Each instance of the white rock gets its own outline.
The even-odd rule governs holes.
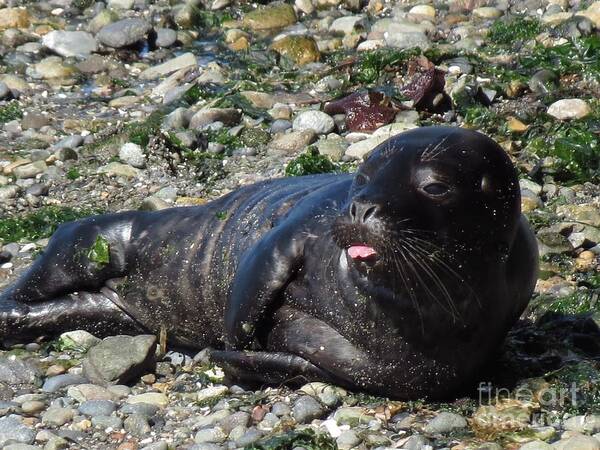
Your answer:
[[[434,18],[436,14],[435,8],[430,5],[417,5],[413,7],[409,10],[410,15],[411,14],[425,16],[432,18]]]
[[[364,51],[370,51],[375,50],[381,48],[385,46],[385,41],[382,39],[370,39],[372,40],[367,40],[360,43],[357,47],[357,51],[361,52]]]
[[[314,110],[311,110],[300,113],[293,122],[293,131],[299,131],[312,130],[318,134],[329,134],[335,127],[335,123],[332,117],[323,112]]]
[[[418,127],[416,124],[401,122],[397,123],[394,123],[383,126],[377,129],[373,134],[373,136],[383,136],[389,138],[405,131]]]
[[[197,61],[196,57],[193,53],[189,52],[165,62],[161,64],[147,69],[140,74],[139,78],[143,80],[149,80],[158,78],[161,76],[168,75],[181,69],[188,68],[188,67],[197,66]]]
[[[309,15],[313,13],[315,9],[315,8],[311,0],[295,0],[294,4],[296,8],[305,14]]]
[[[141,147],[137,144],[129,142],[124,144],[119,151],[119,159],[123,162],[132,166],[136,168],[144,168],[146,163],[146,158]]]
[[[221,397],[226,394],[230,389],[226,386],[212,386],[201,390],[197,392],[197,401],[201,402],[207,400],[216,398]]]
[[[591,113],[591,108],[586,101],[579,99],[563,99],[554,103],[548,108],[547,113],[552,116],[560,120],[577,119],[585,117]]]
[[[497,8],[493,7],[481,7],[473,10],[473,15],[480,18],[487,19],[496,19],[502,16],[503,12]]]
[[[357,15],[355,16],[349,16],[341,17],[333,21],[329,29],[330,32],[337,32],[346,34],[350,34],[355,31],[359,31],[363,30],[365,26],[364,17]]]
[[[56,53],[64,57],[84,57],[88,56],[93,52],[97,51],[98,47],[97,41],[90,33],[82,31],[64,31],[54,30],[45,35],[42,39],[42,44]]]
[[[367,157],[377,146],[388,139],[388,136],[384,135],[379,136],[375,136],[355,143],[350,145],[347,149],[345,153],[348,156],[358,159],[363,159]]]
[[[121,9],[125,10],[132,9],[135,3],[135,0],[109,0],[108,2],[108,6],[112,8]]]

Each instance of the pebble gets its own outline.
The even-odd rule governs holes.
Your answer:
[[[366,408],[360,407],[340,407],[334,414],[333,419],[340,425],[349,425],[355,427],[361,424],[367,424],[375,417],[367,412]]]
[[[520,450],[553,450],[554,448],[553,446],[543,441],[537,440],[536,441],[532,441],[525,444],[520,447]]]
[[[577,435],[572,437],[559,440],[559,441],[553,444],[554,450],[600,450],[600,441],[590,436],[581,435]]]
[[[0,446],[4,446],[8,443],[14,443],[33,444],[36,434],[34,430],[22,424],[18,419],[9,416],[0,418]]]
[[[8,359],[0,356],[0,382],[10,385],[31,384],[35,384],[38,380],[41,374],[39,369],[36,364],[32,361],[24,359]]]
[[[71,408],[51,407],[43,413],[42,418],[42,423],[47,426],[54,427],[59,427],[71,421],[75,415],[75,411]]]
[[[214,399],[222,397],[227,394],[229,390],[227,386],[212,386],[198,391],[197,396],[197,401],[199,402],[214,401]]]
[[[0,17],[0,31],[15,28],[28,28],[31,22],[31,17],[26,8],[4,8]]]
[[[165,48],[170,47],[176,43],[177,39],[177,33],[175,30],[167,28],[159,28],[155,30],[156,32],[156,46],[158,47]]]
[[[163,407],[167,406],[169,402],[167,397],[165,394],[153,392],[144,393],[132,396],[127,399],[127,403],[133,404],[142,403],[147,403],[155,406]]]
[[[89,400],[81,403],[78,408],[78,411],[82,414],[93,417],[96,416],[110,416],[116,409],[116,405],[113,401],[107,400]]]
[[[112,415],[108,416],[99,415],[91,418],[91,422],[93,427],[101,429],[107,429],[118,430],[122,428],[123,424],[123,420],[120,418]]]
[[[249,413],[243,411],[239,411],[229,415],[223,419],[219,421],[219,425],[222,430],[227,434],[231,433],[234,428],[240,427],[245,431],[246,427],[251,423],[251,417]]]
[[[109,391],[106,388],[92,384],[80,384],[75,386],[70,386],[67,391],[67,395],[81,403],[87,400],[113,400],[115,396]]]
[[[350,34],[357,31],[364,29],[365,25],[365,21],[363,16],[345,16],[334,20],[330,26],[329,29],[330,32],[334,32],[345,34]]]
[[[143,169],[146,165],[146,157],[142,148],[142,147],[137,144],[129,142],[122,145],[119,151],[119,158],[123,163],[128,164],[136,168]]]
[[[353,158],[360,159],[365,159],[377,146],[389,138],[385,135],[381,135],[359,141],[348,146],[345,152],[345,155]]]
[[[16,178],[21,179],[34,178],[38,175],[44,173],[48,167],[44,161],[37,161],[17,167],[13,170],[13,174],[14,174]]]
[[[149,423],[147,418],[143,415],[131,414],[123,421],[123,425],[126,431],[134,436],[143,437],[149,434],[151,430],[151,427]]]
[[[73,331],[69,331],[61,334],[59,339],[64,342],[68,340],[69,344],[73,347],[81,349],[85,351],[96,345],[102,341],[90,333],[84,330],[75,330]]]
[[[458,414],[447,412],[441,412],[434,418],[428,422],[424,429],[425,433],[436,434],[442,434],[451,432],[458,429],[467,428],[467,422],[465,418]]]
[[[356,432],[352,430],[348,430],[342,432],[336,439],[337,446],[341,450],[348,450],[353,448],[359,445],[363,440],[358,436]]]
[[[284,132],[289,129],[292,128],[292,124],[293,123],[288,120],[282,119],[276,119],[271,125],[270,132],[273,134],[281,133]]]
[[[485,6],[483,7],[475,8],[473,11],[473,16],[478,17],[484,19],[496,19],[502,16],[503,12],[497,8],[493,7]]]
[[[427,17],[431,19],[434,19],[436,15],[436,11],[434,7],[430,5],[416,5],[409,10],[409,13],[414,15],[423,16]]]
[[[325,408],[316,400],[311,396],[306,395],[299,398],[294,404],[292,408],[292,414],[297,423],[305,423],[317,418],[320,418],[325,412]]]
[[[243,19],[243,25],[253,30],[264,30],[279,29],[296,23],[297,19],[294,9],[291,5],[283,4],[274,4],[246,13]]]
[[[56,392],[61,389],[68,386],[86,383],[88,380],[80,375],[70,374],[62,374],[56,376],[50,377],[46,379],[42,387],[42,391],[51,393]]]
[[[2,82],[0,82],[0,100],[5,100],[11,97],[12,93],[10,89],[6,83]]]
[[[124,414],[131,414],[142,415],[149,418],[155,415],[159,409],[159,405],[144,402],[132,403],[126,403],[121,406],[120,412]]]
[[[95,38],[89,33],[84,31],[68,31],[54,30],[47,34],[42,39],[42,44],[59,55],[65,57],[76,57],[83,58],[98,50],[98,45]]]
[[[574,98],[572,99],[565,99],[559,100],[550,105],[547,111],[548,114],[560,120],[579,119],[585,117],[591,113],[591,109],[589,105],[586,101]]]
[[[280,151],[289,154],[295,154],[317,140],[317,134],[312,130],[305,130],[303,131],[292,131],[294,132],[280,134],[274,137],[269,144],[269,149]]]
[[[136,18],[128,18],[105,25],[98,33],[96,37],[99,42],[107,47],[118,48],[126,47],[137,43],[145,39],[152,28],[150,24],[144,20]]]
[[[150,80],[158,78],[186,68],[197,66],[197,58],[193,53],[189,52],[169,60],[159,65],[147,69],[140,74],[139,78],[143,80]]]
[[[224,442],[227,438],[227,436],[223,430],[219,427],[214,427],[201,430],[196,433],[194,440],[197,443],[219,443]]]
[[[84,142],[84,138],[80,135],[72,135],[64,138],[59,141],[53,145],[53,149],[57,150],[60,149],[75,149],[81,146]]]
[[[46,404],[41,401],[37,401],[33,400],[35,401],[27,401],[22,403],[21,408],[22,412],[25,414],[35,414],[39,412],[40,412],[46,408]]]
[[[329,134],[335,127],[335,123],[332,117],[325,113],[324,112],[311,110],[300,113],[293,121],[293,131],[306,131],[311,130],[318,134]]]
[[[239,110],[232,108],[208,108],[199,111],[190,118],[189,129],[201,129],[216,122],[220,122],[227,126],[233,126],[238,124],[241,118],[241,113]]]

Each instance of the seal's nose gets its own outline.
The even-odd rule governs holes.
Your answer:
[[[374,204],[367,201],[361,200],[355,200],[351,203],[350,210],[350,215],[353,223],[366,223],[370,219],[374,217],[379,208],[378,206]]]

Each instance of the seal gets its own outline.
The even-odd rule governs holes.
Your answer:
[[[520,191],[516,172],[508,156],[494,141],[475,131],[448,127],[424,127],[400,134],[379,145],[354,174],[327,174],[269,180],[241,188],[206,205],[149,212],[137,211],[95,216],[59,226],[43,254],[0,298],[3,337],[23,339],[82,327],[98,335],[166,331],[170,343],[196,348],[211,347],[210,358],[234,377],[275,384],[291,380],[323,380],[349,388],[402,399],[448,397],[473,380],[527,305],[537,278],[537,249],[534,235],[520,211]],[[99,238],[108,245],[108,257],[98,261],[90,251]]]

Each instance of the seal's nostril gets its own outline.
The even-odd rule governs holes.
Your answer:
[[[377,211],[378,210],[377,206],[367,202],[357,201],[353,201],[350,207],[350,215],[352,222],[356,222],[363,223],[372,218]]]
[[[375,206],[370,206],[369,208],[368,206],[363,215],[363,222],[365,222],[374,215],[377,210],[377,207]]]

